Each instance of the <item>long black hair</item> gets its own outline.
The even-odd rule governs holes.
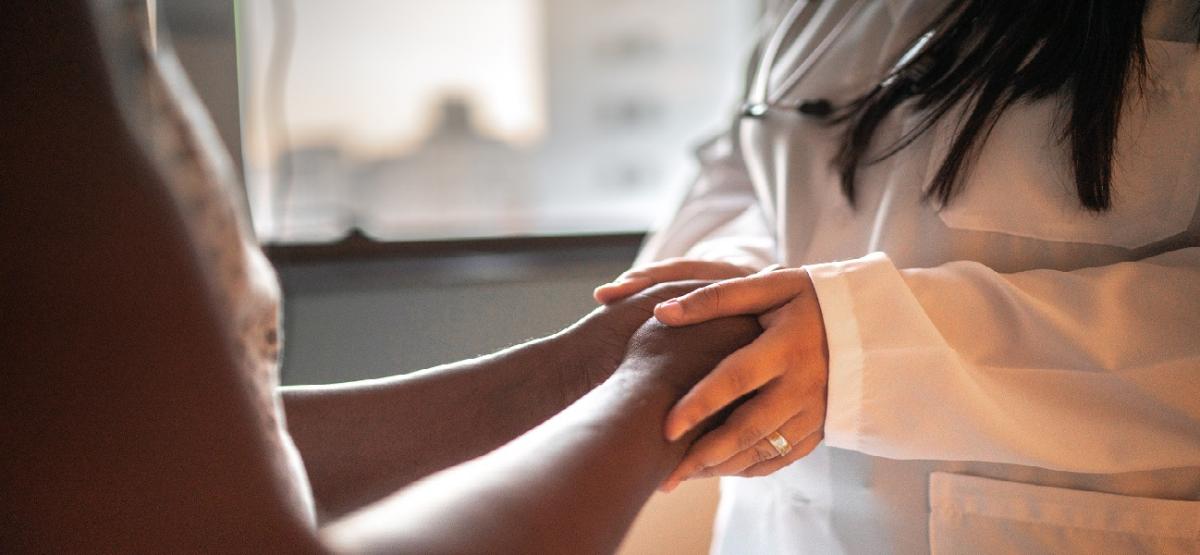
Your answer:
[[[926,190],[927,199],[946,205],[961,188],[961,183],[979,149],[1003,112],[1019,100],[1038,100],[1062,92],[1062,140],[1069,145],[1076,190],[1083,207],[1093,211],[1105,211],[1111,207],[1112,169],[1117,131],[1129,83],[1140,84],[1145,77],[1146,54],[1141,27],[1147,0],[955,0],[944,9],[897,67],[882,82],[841,111],[832,121],[845,125],[842,144],[833,162],[840,173],[842,190],[853,205],[856,173],[860,165],[881,161],[902,150],[949,113],[962,116],[946,157]],[[872,158],[864,160],[876,129],[891,111],[909,99],[921,115],[916,126]],[[1200,11],[1196,15],[1200,42]]]

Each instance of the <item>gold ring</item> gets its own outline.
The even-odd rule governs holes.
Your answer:
[[[781,457],[786,456],[791,451],[792,447],[786,438],[785,438],[777,431],[767,435],[767,440]]]

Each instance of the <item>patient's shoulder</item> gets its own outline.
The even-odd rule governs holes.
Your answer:
[[[274,446],[261,427],[263,417],[254,392],[232,356],[228,323],[216,308],[214,288],[179,205],[118,104],[94,28],[69,18],[42,17],[30,10],[10,20],[0,17],[4,45],[21,44],[30,56],[4,56],[5,128],[0,141],[4,161],[0,177],[0,333],[4,337],[5,371],[0,373],[0,421],[5,422],[4,450],[20,455],[0,458],[0,486],[19,521],[0,540],[0,550],[66,551],[103,544],[116,551],[165,551],[168,544],[186,550],[220,550],[213,540],[262,537],[288,523]],[[48,33],[44,48],[4,33],[26,24],[51,28],[59,22],[75,26]],[[63,11],[86,15],[75,2],[64,4]],[[7,70],[20,70],[20,84],[7,79]]]

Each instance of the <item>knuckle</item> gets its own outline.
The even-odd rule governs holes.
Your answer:
[[[771,446],[760,441],[754,444],[753,451],[756,463],[762,463],[774,458],[777,454]]]
[[[708,466],[706,470],[710,472],[712,476],[717,476],[728,475],[732,472],[741,468],[739,467],[731,468],[732,465],[736,465],[739,458],[735,455],[719,463]]]
[[[753,389],[753,376],[749,369],[739,366],[731,366],[724,374],[724,387],[728,388],[728,392],[735,396],[739,395]]]
[[[708,467],[714,467],[719,466],[727,460],[730,455],[726,450],[713,447],[706,450],[703,455],[698,458],[698,462],[697,469],[708,469]]]
[[[826,408],[823,403],[819,407],[816,403],[812,403],[809,408],[805,417],[806,432],[809,434],[820,433],[824,425]]]
[[[781,345],[777,354],[784,366],[794,372],[808,367],[809,358],[805,352],[795,344],[788,344],[786,345]],[[805,382],[809,381],[806,377]]]
[[[744,387],[748,384],[748,380],[744,373],[735,368],[732,368],[725,372],[717,386],[722,389],[731,392],[742,391]]]
[[[797,425],[798,431],[806,437],[814,433],[819,433],[823,426],[824,420],[825,407],[816,407],[810,405],[797,416],[799,416]]]
[[[699,289],[688,299],[692,302],[684,304],[692,304],[688,308],[705,310],[720,311],[722,292],[722,288],[717,284],[710,284]]]
[[[696,461],[694,470],[711,467],[720,464],[725,458],[717,449],[710,447],[701,453],[697,453]]]
[[[746,424],[738,432],[736,438],[736,444],[738,448],[743,450],[755,445],[765,437],[766,433],[763,432],[760,426],[753,424]]]

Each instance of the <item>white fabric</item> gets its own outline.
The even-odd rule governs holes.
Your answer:
[[[930,482],[931,521],[930,527],[932,553],[971,553],[975,555],[1021,553],[1125,553],[1192,554],[1200,552],[1200,540],[1195,532],[1200,528],[1200,515],[1195,502],[1142,498],[1015,483],[944,473],[933,473]]]
[[[671,232],[651,235],[634,266],[646,263],[665,252],[676,252],[675,256],[685,256],[706,260],[722,260],[754,268],[766,267],[774,257],[775,243],[763,216],[763,212],[744,172],[742,162],[730,137],[721,136],[701,146],[696,152],[702,173],[688,192],[682,204],[675,213],[671,225]],[[695,241],[695,237],[702,237],[703,241]]]
[[[830,164],[840,131],[784,108],[737,121],[703,162],[701,176],[673,220],[647,243],[640,262],[683,255],[809,267],[823,309],[831,355],[827,441],[810,456],[765,479],[725,479],[713,550],[720,553],[1039,552],[1094,552],[1095,542],[1111,541],[1103,552],[1171,550],[1200,536],[1200,293],[1200,54],[1195,45],[1149,40],[1152,83],[1130,101],[1118,138],[1113,210],[1099,215],[1080,208],[1066,165],[1052,99],[1015,106],[986,144],[960,195],[942,211],[921,197],[945,150],[946,129],[934,129],[894,157],[860,171],[856,209],[849,207]],[[841,36],[791,91],[768,90],[783,108],[816,97],[843,104],[879,80],[943,5],[945,0],[894,0],[883,2],[826,1],[787,34],[767,89],[787,80],[844,17],[850,17]],[[914,124],[913,114],[901,108],[876,133],[877,144],[886,144]],[[1124,529],[1063,526],[1065,515],[1114,515]],[[1008,501],[1050,522],[1017,524],[997,515]],[[1146,519],[1124,518],[1137,507],[1148,507],[1179,529],[1154,525],[1130,531]],[[943,487],[972,481],[964,474],[988,479],[986,488]],[[963,518],[946,516],[963,508],[984,512]]]
[[[810,266],[828,328],[831,359],[826,444],[892,458],[996,461],[1080,472],[1107,473],[1188,466],[1200,461],[1200,351],[1196,346],[1200,308],[1200,248],[1188,248],[1140,261],[1068,272],[1038,270],[1004,275],[975,262],[952,262],[934,269],[896,270],[885,256],[878,254],[847,262]]]

